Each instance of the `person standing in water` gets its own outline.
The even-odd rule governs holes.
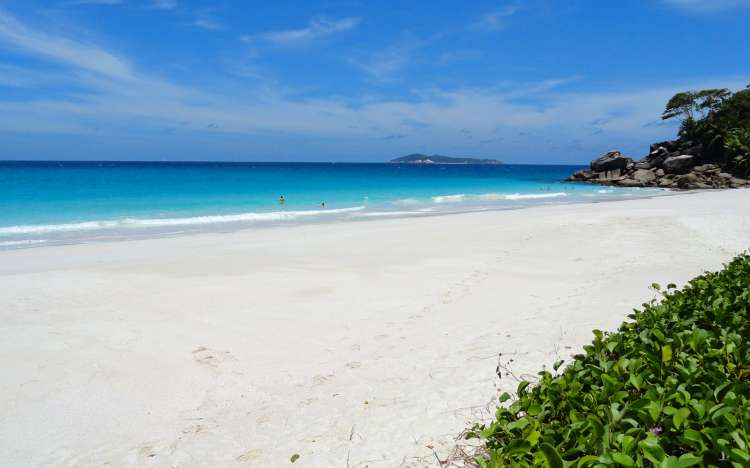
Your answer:
[[[278,201],[280,205],[284,205],[285,203],[285,199],[284,195],[280,195],[280,196]]]

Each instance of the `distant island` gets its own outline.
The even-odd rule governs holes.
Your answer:
[[[491,165],[502,164],[501,161],[494,159],[483,159],[463,157],[452,157],[440,155],[428,155],[416,153],[393,159],[388,162],[393,163],[426,164],[466,164]]]

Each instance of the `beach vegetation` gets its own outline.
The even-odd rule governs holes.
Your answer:
[[[475,426],[468,437],[481,439],[483,450],[475,463],[485,468],[540,466],[558,467],[641,466],[666,467],[713,466],[750,467],[750,256],[742,254],[726,265],[721,271],[705,273],[678,290],[674,284],[652,286],[659,297],[636,309],[616,332],[593,331],[594,339],[564,367],[564,361],[555,362],[551,369],[539,372],[537,382],[520,381],[514,395],[502,393],[494,422]]]
[[[750,128],[750,86],[734,93],[727,89],[709,89],[698,91],[688,91],[675,94],[668,102],[662,115],[662,119],[679,118],[680,122],[677,145],[684,148],[700,146],[705,159],[732,167],[737,174],[743,176],[750,176],[750,159],[748,147]]]

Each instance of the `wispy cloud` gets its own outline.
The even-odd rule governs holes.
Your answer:
[[[30,87],[39,85],[41,83],[50,81],[50,77],[48,73],[40,72],[42,71],[30,70],[19,67],[0,63],[0,87],[30,88]]]
[[[740,7],[750,7],[750,0],[661,0],[665,3],[671,6],[692,12],[705,13],[718,12]]]
[[[69,6],[88,5],[118,5],[124,2],[121,0],[70,0],[66,2],[63,4]]]
[[[509,5],[500,9],[491,11],[483,15],[474,25],[475,28],[488,31],[497,31],[505,28],[507,24],[507,19],[517,13],[519,9],[519,7],[515,5]]]
[[[350,60],[352,64],[366,73],[372,80],[383,82],[393,81],[400,72],[413,62],[415,53],[426,44],[424,41],[417,39],[410,39],[390,46],[381,50],[375,52],[364,58],[354,58]]]
[[[743,87],[749,78],[676,83],[672,86],[621,90],[617,92],[573,92],[563,87],[571,78],[552,79],[530,83],[506,83],[493,87],[437,89],[419,89],[397,98],[362,96],[334,96],[300,97],[264,83],[227,91],[219,87],[197,88],[163,78],[157,78],[140,69],[135,62],[95,45],[43,31],[38,25],[29,26],[3,12],[0,16],[0,42],[19,53],[66,67],[66,71],[49,75],[49,79],[76,80],[75,90],[62,90],[52,96],[0,100],[0,132],[101,134],[103,128],[114,136],[158,133],[163,138],[197,139],[206,134],[231,134],[249,138],[258,134],[292,136],[315,141],[327,140],[361,146],[363,140],[392,149],[394,145],[415,145],[431,151],[527,153],[532,146],[537,154],[558,149],[584,160],[615,145],[624,150],[630,149],[625,143],[639,142],[634,151],[645,151],[644,142],[667,137],[674,129],[649,125],[663,111],[663,103],[678,90],[706,87]],[[19,68],[0,68],[0,75],[15,76],[7,84],[11,86],[34,86],[39,76]],[[381,72],[399,67],[392,65],[382,68]],[[592,123],[596,121],[596,135],[592,135]],[[583,142],[572,148],[570,140]],[[471,138],[458,129],[470,130]],[[541,143],[538,135],[546,135]]]
[[[199,17],[194,20],[194,25],[200,28],[210,30],[220,30],[225,29],[223,24],[213,19],[203,17]]]
[[[312,18],[306,27],[297,29],[282,30],[265,32],[257,35],[249,35],[242,38],[247,42],[253,42],[259,40],[265,41],[278,46],[289,46],[304,45],[316,40],[324,38],[335,34],[352,30],[356,28],[362,20],[358,17],[353,17],[343,18],[335,20],[322,17]]]
[[[385,141],[389,141],[400,140],[405,138],[408,136],[401,134],[391,134],[378,138],[381,140]]]
[[[0,39],[12,45],[17,49],[40,55],[57,62],[77,67],[81,69],[110,77],[124,79],[131,78],[131,68],[128,62],[100,48],[62,37],[47,35],[34,29],[28,28],[9,14],[0,10]]]
[[[176,0],[152,0],[152,5],[154,8],[163,9],[173,9],[177,7],[178,5],[178,1]]]
[[[456,50],[444,52],[437,57],[437,64],[446,65],[453,64],[459,62],[471,61],[481,59],[484,55],[482,51],[478,50]]]
[[[225,25],[214,17],[210,10],[204,9],[202,10],[198,10],[195,15],[194,25],[200,28],[208,30],[221,30],[225,29]]]

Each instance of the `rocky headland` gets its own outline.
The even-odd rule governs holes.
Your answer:
[[[674,189],[712,189],[735,188],[750,186],[750,128],[750,85],[736,92],[724,88],[681,92],[674,95],[667,103],[661,117],[664,120],[679,118],[680,124],[677,139],[652,144],[648,155],[638,161],[624,155],[619,151],[611,151],[592,161],[589,169],[580,170],[565,180],[626,187],[658,187]]]
[[[719,163],[709,161],[704,157],[701,146],[695,146],[682,149],[677,141],[667,141],[651,145],[649,154],[642,159],[636,160],[623,154],[619,151],[611,151],[592,161],[589,169],[580,170],[565,180],[625,187],[658,187],[674,189],[712,189],[735,188],[750,186],[750,181],[735,176]]]

